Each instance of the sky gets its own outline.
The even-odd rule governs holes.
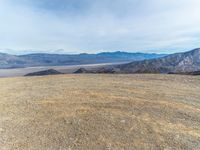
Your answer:
[[[189,50],[200,47],[200,0],[0,0],[0,52],[12,53],[17,54],[38,52],[57,53],[95,53],[109,51],[109,52],[116,51],[159,53],[171,53]]]

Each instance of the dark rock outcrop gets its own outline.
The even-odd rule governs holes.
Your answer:
[[[88,73],[89,71],[84,68],[81,68],[79,69],[73,73],[77,74],[84,73]]]
[[[53,75],[64,74],[60,72],[53,69],[48,69],[50,70],[46,70],[37,72],[30,73],[25,75],[26,76],[40,76]]]

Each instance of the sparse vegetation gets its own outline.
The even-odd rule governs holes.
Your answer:
[[[67,149],[71,150],[84,149],[108,149],[120,150],[125,149],[150,150],[184,150],[196,150],[200,149],[200,76],[158,75],[119,75],[77,74],[75,75],[62,75],[37,77],[0,78],[0,149],[10,150],[11,149],[29,149],[34,150],[53,149]]]

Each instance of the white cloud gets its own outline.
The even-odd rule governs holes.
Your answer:
[[[87,5],[84,5],[83,1],[79,3],[80,0],[75,0],[74,2],[65,0],[52,0],[53,4],[51,6],[47,0],[40,1],[36,0],[0,0],[0,17],[1,21],[0,28],[0,49],[33,50],[39,50],[50,51],[58,49],[65,49],[66,52],[89,52],[94,53],[100,51],[112,51],[119,50],[134,51],[157,52],[173,52],[183,50],[188,50],[196,47],[200,47],[200,43],[197,42],[200,40],[200,19],[198,15],[200,14],[200,0],[115,0],[114,5],[112,0],[85,0]],[[54,5],[57,1],[58,5]]]

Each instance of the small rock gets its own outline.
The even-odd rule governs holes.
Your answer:
[[[122,123],[123,123],[127,122],[124,120],[119,121]]]
[[[2,128],[0,128],[0,132],[3,132],[5,130]]]

